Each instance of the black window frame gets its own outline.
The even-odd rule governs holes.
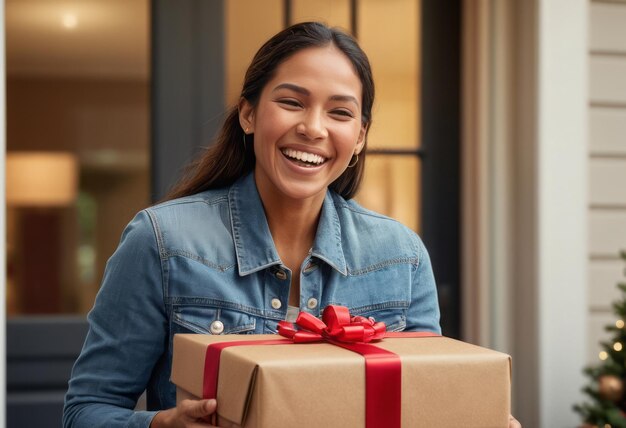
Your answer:
[[[421,236],[429,251],[438,286],[442,330],[446,336],[460,338],[461,303],[460,272],[461,259],[460,220],[461,56],[461,0],[421,0],[421,83],[420,117],[416,118],[421,124],[420,143],[416,149],[382,148],[368,148],[368,156],[416,156],[421,162]],[[224,1],[182,0],[175,2],[164,0],[152,0],[152,192],[154,201],[160,200],[179,175],[188,161],[210,142],[224,116]],[[358,37],[358,0],[350,0],[351,31]],[[291,24],[291,0],[284,0],[282,9],[284,26]]]

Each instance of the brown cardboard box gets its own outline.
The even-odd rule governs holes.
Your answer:
[[[218,405],[218,425],[252,428],[308,427],[323,428],[365,427],[365,391],[364,358],[358,354],[327,343],[308,344],[261,345],[230,347],[223,350],[221,355],[217,397]],[[423,338],[387,338],[373,344],[400,355],[402,366],[402,427],[457,427],[507,428],[510,409],[510,356],[445,337],[428,337]],[[273,335],[223,335],[219,336],[182,334],[175,337],[172,373],[172,382],[177,385],[177,400],[202,396],[205,355],[209,343],[229,341],[278,339]]]

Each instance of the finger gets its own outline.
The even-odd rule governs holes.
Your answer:
[[[186,416],[192,419],[199,419],[209,415],[215,412],[217,404],[215,399],[208,400],[185,400],[181,409]]]
[[[193,423],[188,423],[186,426],[186,428],[218,428],[220,427],[216,427],[208,423],[202,422],[191,422]]]
[[[215,428],[236,428],[240,426],[232,422],[221,420],[220,421],[220,426]]]
[[[509,417],[509,427],[507,428],[522,428],[521,423],[515,419],[511,414]]]
[[[205,411],[208,412],[204,414],[206,415],[209,415],[214,413],[215,412],[217,407],[217,403],[215,399],[210,399],[208,400],[204,400],[205,404]]]

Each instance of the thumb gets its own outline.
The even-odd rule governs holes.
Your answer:
[[[206,413],[204,413],[204,415],[208,415],[212,414],[216,411],[217,405],[217,403],[215,399],[208,399],[210,400],[205,400],[203,401],[204,405],[204,409]]]
[[[210,399],[208,400],[203,400],[194,402],[187,410],[187,415],[194,419],[199,419],[209,415],[215,412],[217,404],[215,399]]]

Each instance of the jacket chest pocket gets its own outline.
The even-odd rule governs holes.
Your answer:
[[[171,328],[173,333],[186,333],[211,334],[217,335],[222,334],[253,334],[256,326],[256,318],[248,314],[228,309],[211,307],[199,306],[178,305],[173,307]]]
[[[363,316],[367,318],[371,317],[377,322],[381,322],[385,323],[387,331],[392,332],[403,331],[406,327],[406,309],[398,307],[381,307],[373,308],[359,308],[350,314]]]

